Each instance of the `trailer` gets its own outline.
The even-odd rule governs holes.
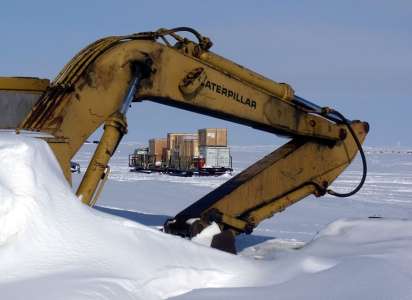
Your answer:
[[[158,163],[156,154],[149,154],[149,148],[146,148],[143,147],[135,149],[134,153],[129,155],[129,163],[130,171],[135,172],[150,173],[157,170],[160,171],[161,167]]]
[[[137,148],[134,153],[129,155],[129,163],[130,171],[147,173],[158,172],[175,176],[189,177],[194,176],[219,176],[225,174],[231,174],[233,170],[230,149],[227,145],[227,130],[224,128],[208,128],[201,129],[196,133],[168,133],[167,139],[149,139],[149,148]]]
[[[225,174],[230,174],[233,172],[232,163],[232,157],[230,156],[226,159],[227,163],[223,166],[216,165],[212,166],[205,164],[205,158],[200,157],[184,158],[180,158],[174,161],[174,163],[162,161],[161,165],[155,165],[155,156],[147,154],[129,154],[129,166],[131,172],[150,173],[157,172],[175,176],[185,177],[200,176],[219,176]]]

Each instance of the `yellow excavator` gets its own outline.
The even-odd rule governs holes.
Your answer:
[[[212,41],[192,28],[180,27],[120,36],[112,36],[100,39],[83,49],[69,62],[52,82],[36,78],[0,77],[0,107],[3,112],[0,128],[33,133],[47,141],[59,162],[65,176],[71,184],[70,161],[90,135],[104,123],[104,132],[77,191],[78,197],[87,205],[94,205],[109,173],[109,161],[127,130],[126,114],[132,102],[151,101],[234,122],[275,134],[290,137],[290,141],[206,195],[165,223],[164,232],[191,238],[213,222],[219,225],[221,232],[213,238],[212,247],[235,253],[234,236],[243,233],[251,233],[260,222],[311,194],[318,196],[329,194],[341,197],[348,197],[359,191],[366,178],[366,159],[361,146],[370,128],[367,122],[349,120],[337,111],[328,107],[321,107],[296,95],[291,86],[284,83],[278,83],[211,52]],[[363,173],[358,186],[348,193],[339,193],[328,188],[351,162],[359,151],[362,159]],[[188,39],[193,34],[195,41]]]

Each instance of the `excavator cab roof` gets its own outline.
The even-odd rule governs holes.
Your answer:
[[[0,77],[0,90],[31,92],[35,92],[40,93],[44,92],[51,82],[47,79],[43,79],[31,77]]]

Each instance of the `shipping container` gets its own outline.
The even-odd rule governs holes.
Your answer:
[[[228,147],[220,147],[204,146],[200,146],[199,149],[199,156],[204,159],[204,168],[231,168],[231,161],[230,148]]]
[[[206,128],[204,129],[200,129],[198,130],[199,140],[199,145],[202,146],[207,146],[226,147],[227,145],[227,129],[225,128]]]

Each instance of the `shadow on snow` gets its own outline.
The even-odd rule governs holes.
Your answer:
[[[128,210],[124,210],[99,206],[94,206],[95,209],[105,213],[125,218],[142,224],[147,226],[160,227],[164,224],[167,219],[171,218],[171,216],[163,215],[146,214],[144,213],[133,211]],[[254,235],[253,234],[249,235],[242,234],[236,237],[236,245],[237,251],[241,251],[246,248],[262,243],[266,241],[275,238],[273,237]]]

